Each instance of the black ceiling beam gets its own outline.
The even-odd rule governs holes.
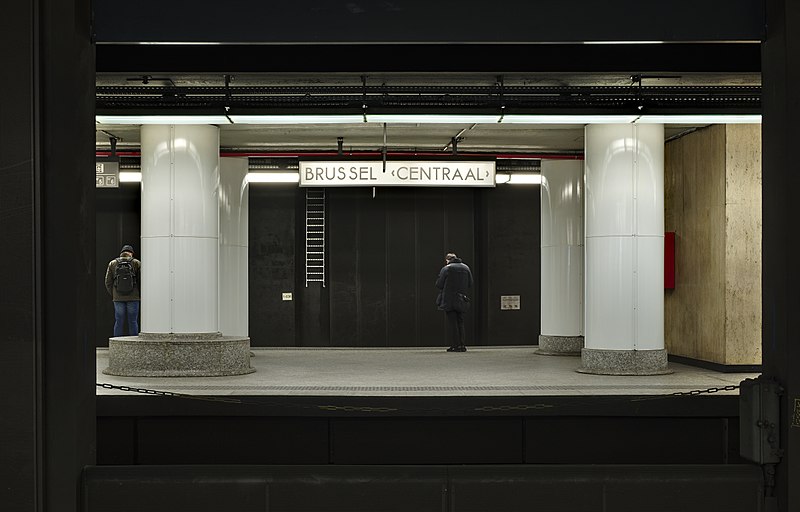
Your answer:
[[[255,45],[237,44],[215,45],[153,45],[131,44],[97,45],[96,52],[98,73],[128,73],[132,75],[160,75],[206,73],[218,74],[273,73],[476,73],[499,74],[522,73],[605,73],[623,76],[653,72],[670,73],[759,73],[761,68],[760,44],[756,43],[678,43],[674,44],[622,44],[600,45],[572,44],[405,44],[335,45],[313,44]]]
[[[593,109],[600,111],[614,110],[639,112],[643,109],[671,109],[713,111],[760,112],[761,87],[751,86],[632,87],[506,87],[502,91],[492,86],[352,86],[229,87],[97,86],[96,91],[96,105],[98,112],[134,110],[171,111],[182,109],[221,109],[226,107],[235,110],[281,110],[287,112],[345,110],[359,111],[364,107],[381,111],[395,110],[403,112],[433,110],[458,111],[507,109],[506,112],[537,111],[545,109],[562,109],[566,111]]]
[[[425,0],[404,0],[355,2],[348,0],[294,0],[290,2],[258,2],[250,0],[193,0],[188,8],[186,2],[166,2],[162,0],[138,0],[134,3],[105,1],[94,2],[96,40],[101,43],[152,42],[196,42],[310,44],[454,43],[473,42],[492,44],[502,43],[601,41],[761,41],[765,30],[765,10],[763,0],[672,0],[667,3],[636,0],[579,0],[542,2],[511,0],[495,0],[489,5],[483,0],[461,0],[456,3]]]

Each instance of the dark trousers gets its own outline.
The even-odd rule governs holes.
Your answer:
[[[463,313],[456,311],[446,311],[448,325],[447,334],[447,340],[450,347],[463,347],[465,344],[464,324]]]

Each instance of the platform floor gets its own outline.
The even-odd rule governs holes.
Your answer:
[[[724,373],[682,364],[670,363],[672,374],[656,376],[602,376],[577,373],[581,357],[545,356],[535,354],[536,346],[518,347],[470,347],[467,353],[448,353],[438,348],[407,348],[385,349],[361,348],[254,348],[251,364],[257,371],[248,375],[229,377],[156,378],[146,377],[115,377],[101,373],[108,364],[108,349],[97,349],[97,382],[102,383],[197,395],[325,396],[570,396],[593,395],[656,395],[734,385],[759,374],[749,373]],[[132,394],[126,391],[98,388],[97,395]],[[738,394],[738,390],[719,392],[725,394]]]

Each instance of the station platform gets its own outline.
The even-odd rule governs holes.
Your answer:
[[[671,374],[654,376],[612,376],[583,374],[576,371],[581,365],[580,357],[537,355],[535,346],[469,347],[467,353],[448,353],[441,348],[253,348],[251,362],[256,371],[247,375],[228,377],[118,377],[102,374],[108,363],[108,349],[97,348],[97,383],[207,396],[334,396],[395,397],[500,396],[504,397],[541,396],[663,395],[737,385],[744,379],[757,377],[757,373],[725,373],[678,363],[670,363]],[[130,391],[97,387],[97,395],[131,395]],[[723,390],[715,393],[738,395],[738,390]]]

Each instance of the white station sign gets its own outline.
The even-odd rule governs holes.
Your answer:
[[[409,186],[464,187],[495,187],[495,161],[387,161],[384,168],[384,161],[300,161],[300,187],[313,187]]]

